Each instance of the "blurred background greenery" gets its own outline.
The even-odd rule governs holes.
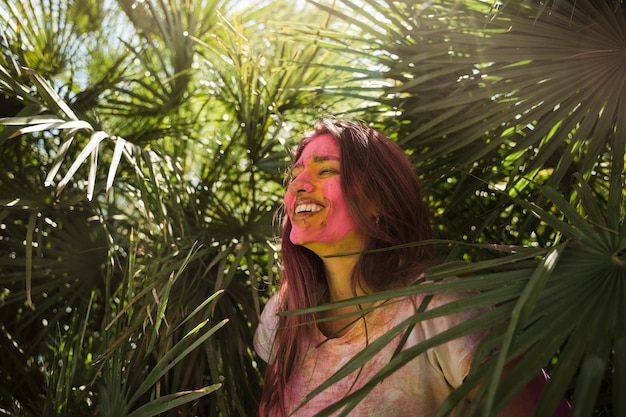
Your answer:
[[[505,360],[527,351],[513,383],[485,384],[487,414],[542,366],[553,374],[537,415],[547,415],[562,396],[572,400],[574,416],[626,416],[626,229],[624,225],[624,157],[626,138],[626,9],[620,0],[503,1],[477,0],[248,1],[226,0],[6,0],[0,7],[0,403],[1,416],[255,416],[264,366],[251,348],[260,310],[278,279],[277,220],[289,150],[318,117],[330,114],[364,120],[401,143],[423,179],[447,259],[431,276],[465,275],[468,288],[487,295],[483,302],[498,306],[489,323]],[[497,382],[499,363],[483,368],[482,378]]]

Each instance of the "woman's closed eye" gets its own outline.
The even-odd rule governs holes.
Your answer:
[[[339,168],[331,166],[324,166],[322,167],[310,167],[309,172],[314,175],[320,177],[324,177],[341,174]],[[297,180],[297,178],[307,170],[301,166],[294,166],[291,170],[286,176],[287,184],[290,184]]]
[[[326,175],[335,174],[339,174],[339,170],[334,168],[323,168],[319,170],[318,175]]]

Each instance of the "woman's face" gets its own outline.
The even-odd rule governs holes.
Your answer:
[[[292,178],[284,198],[287,214],[292,224],[290,239],[293,244],[305,246],[320,256],[339,253],[362,251],[364,239],[348,209],[340,183],[341,170],[339,146],[330,134],[323,134],[312,139],[307,145],[299,158],[292,167]]]

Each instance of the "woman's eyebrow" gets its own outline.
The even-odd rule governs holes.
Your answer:
[[[339,157],[328,155],[314,155],[313,157],[313,161],[317,163],[328,161],[339,161]]]

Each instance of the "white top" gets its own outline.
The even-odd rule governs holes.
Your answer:
[[[350,412],[350,416],[393,417],[433,417],[450,392],[461,383],[468,373],[474,353],[483,335],[475,334],[450,341],[427,351],[412,360],[380,383]],[[309,347],[302,363],[297,367],[287,388],[287,409],[290,413],[302,402],[307,394],[331,376],[349,360],[366,346],[368,340],[372,342],[396,325],[415,313],[424,298],[423,294],[394,300],[366,314],[365,320],[360,320],[341,337],[328,339],[316,329],[312,340],[304,341]],[[315,397],[293,415],[299,417],[313,416],[326,407],[362,386],[390,360],[402,337],[402,331],[394,340],[379,352],[359,370],[333,385]],[[404,348],[411,347],[458,324],[478,314],[473,311],[440,317],[418,323],[411,333]],[[260,323],[255,336],[255,349],[261,358],[267,361],[271,356],[271,349],[278,320],[277,312],[278,304],[277,296],[273,296],[268,302],[262,314]],[[435,294],[429,304],[428,310],[461,298],[460,294]]]

